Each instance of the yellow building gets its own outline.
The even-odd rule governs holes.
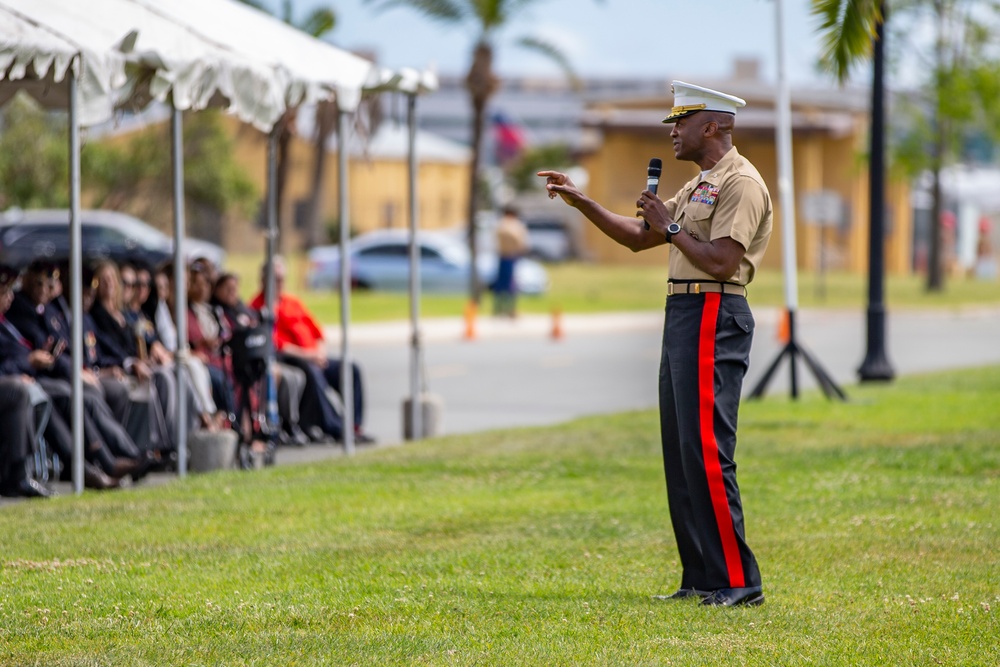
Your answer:
[[[796,210],[796,253],[800,270],[817,270],[822,257],[828,270],[867,271],[869,206],[867,161],[869,120],[867,91],[831,89],[792,91],[794,189]],[[660,157],[664,163],[658,194],[667,199],[699,171],[694,163],[674,161],[670,136],[671,126],[660,123],[671,107],[673,97],[667,85],[661,96],[591,103],[584,117],[584,129],[591,134],[593,149],[582,162],[590,176],[587,193],[616,212],[631,212],[645,183],[649,158]],[[746,78],[736,81],[695,81],[699,84],[745,98],[748,106],[738,112],[734,137],[736,148],[758,168],[770,191],[775,211],[774,232],[763,265],[768,268],[782,268],[782,214],[777,174],[775,90],[761,81]],[[903,273],[911,271],[912,223],[908,184],[889,182],[887,195],[886,266],[888,272]],[[584,224],[586,248],[597,261],[666,263],[666,248],[637,255],[607,239],[590,224]]]
[[[409,226],[408,136],[406,128],[388,119],[369,140],[352,133],[348,180],[348,199],[351,229],[356,233],[385,228],[401,228]],[[467,213],[471,152],[467,147],[426,132],[418,132],[416,147],[418,162],[418,222],[423,229],[463,226]],[[308,127],[300,135],[292,137],[283,204],[279,213],[282,232],[281,252],[302,250],[306,237],[306,214],[315,168],[315,152]],[[209,215],[201,211],[188,211],[188,233],[220,244],[229,252],[264,252],[264,203],[262,198],[259,215],[256,219]],[[232,139],[234,157],[263,199],[267,183],[267,135],[229,115],[220,117],[226,132]],[[171,234],[173,212],[168,179],[145,184],[116,198],[111,206],[140,217],[159,229]],[[162,113],[152,113],[95,137],[119,145],[142,132],[154,134],[165,152],[169,151],[169,124]],[[338,221],[339,203],[337,142],[335,136],[327,145],[321,219],[325,226]],[[312,112],[303,109],[303,117]]]
[[[391,120],[383,121],[375,135],[364,141],[356,135],[351,139],[348,180],[348,201],[351,229],[356,233],[388,228],[409,227],[408,137],[406,128]],[[467,214],[471,151],[466,147],[419,130],[416,145],[418,164],[417,189],[418,223],[422,229],[435,229],[463,225]],[[313,143],[307,138],[296,136],[291,141],[290,160],[282,209],[279,213],[286,236],[281,245],[283,251],[300,249],[304,246],[306,205],[310,196],[315,163]],[[230,119],[233,126],[237,159],[248,167],[248,172],[261,192],[265,192],[267,135]],[[321,220],[328,223],[337,221],[339,206],[337,138],[333,137],[327,145]],[[254,232],[256,222],[228,223],[222,243],[229,251],[252,251],[260,246],[260,234]]]

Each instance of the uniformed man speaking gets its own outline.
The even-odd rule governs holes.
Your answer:
[[[695,162],[702,171],[665,203],[647,189],[640,194],[637,217],[614,214],[583,194],[563,172],[542,171],[550,197],[558,196],[577,209],[611,239],[636,252],[670,243],[666,311],[659,379],[661,434],[670,513],[683,571],[679,590],[659,599],[697,599],[709,606],[758,605],[764,601],[758,564],[745,539],[743,514],[734,461],[738,409],[744,377],[748,367],[754,323],[746,298],[746,287],[752,280],[766,248],[772,229],[772,205],[768,191],[757,169],[737,152],[731,140],[737,109],[746,106],[741,98],[674,80],[674,106],[664,122],[670,124],[675,159]]]

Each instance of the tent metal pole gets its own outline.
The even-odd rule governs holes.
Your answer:
[[[408,200],[410,235],[409,244],[410,272],[410,306],[411,334],[410,379],[410,439],[416,440],[423,437],[421,394],[421,339],[419,322],[421,281],[420,270],[420,255],[417,239],[418,228],[416,134],[416,105],[417,93],[407,93],[408,111],[407,117],[408,129],[408,177],[409,185]]]
[[[351,276],[349,261],[349,247],[350,229],[348,191],[348,118],[349,112],[340,109],[338,99],[338,210],[340,238],[340,256],[341,356],[341,396],[344,407],[343,424],[343,439],[346,455],[354,455],[354,425],[353,366],[350,355],[349,331]]]
[[[281,133],[280,123],[271,130],[268,136],[267,151],[266,240],[264,277],[264,309],[262,313],[262,320],[268,332],[266,347],[266,372],[267,418],[274,421],[270,426],[278,429],[277,412],[277,391],[274,377],[275,351],[273,335],[276,318],[275,308],[276,294],[276,283],[273,263],[275,257],[278,232],[277,190],[278,186],[277,161],[279,137]]]
[[[175,367],[176,379],[176,443],[178,458],[178,475],[182,478],[186,476],[188,459],[187,442],[187,425],[188,419],[183,368],[188,362],[189,351],[187,325],[187,290],[186,267],[184,247],[185,229],[184,167],[183,146],[183,125],[182,112],[174,106],[171,119],[173,183],[174,263],[174,284],[175,318],[177,333],[177,350]]]
[[[76,494],[82,494],[84,486],[84,447],[82,371],[84,355],[82,325],[83,316],[82,299],[82,244],[81,201],[81,174],[78,77],[76,68],[70,68],[69,85],[69,142],[70,166],[70,266],[72,290],[71,299],[72,320],[71,329],[72,342],[71,409],[73,457],[72,464],[73,489]],[[82,58],[78,55],[78,64],[82,65]]]

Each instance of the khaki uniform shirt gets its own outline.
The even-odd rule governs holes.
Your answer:
[[[751,282],[762,258],[772,231],[772,203],[764,181],[754,166],[737,152],[734,146],[703,178],[699,175],[687,183],[666,205],[667,211],[682,228],[682,233],[693,233],[699,240],[706,241],[730,237],[747,250],[734,275],[725,282],[747,285]],[[672,245],[669,254],[669,278],[676,280],[696,280],[715,281],[713,277],[695,267],[681,251]]]
[[[496,232],[497,248],[500,257],[507,258],[519,257],[527,252],[529,243],[527,226],[515,216],[505,215],[501,218]]]

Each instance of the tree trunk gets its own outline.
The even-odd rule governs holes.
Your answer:
[[[937,34],[935,48],[935,67],[934,71],[936,95],[932,153],[931,159],[933,176],[931,217],[928,256],[928,276],[926,288],[928,292],[939,292],[943,290],[942,223],[941,218],[942,210],[941,173],[943,169],[947,138],[946,122],[941,111],[942,103],[941,99],[945,64],[945,38],[944,34],[945,8],[941,0],[935,0],[934,9],[937,20]]]
[[[292,134],[292,128],[295,122],[296,109],[286,111],[281,121],[281,131],[278,138],[277,153],[277,179],[275,196],[277,212],[277,239],[276,245],[279,253],[286,254],[288,250],[288,231],[289,227],[285,203],[285,193],[288,173],[290,166],[290,153]]]
[[[944,287],[944,274],[942,246],[942,200],[941,183],[942,161],[940,157],[943,150],[944,132],[940,127],[941,123],[939,118],[939,128],[935,130],[934,154],[932,170],[933,175],[929,245],[928,250],[928,274],[926,288],[928,292],[941,292]]]
[[[335,103],[326,101],[318,103],[316,109],[314,147],[314,163],[312,175],[307,224],[306,243],[306,248],[324,244],[328,241],[327,231],[324,227],[323,220],[324,194],[327,161],[326,144],[336,128],[336,120],[337,108]],[[345,150],[345,146],[338,146],[338,150]]]
[[[490,98],[498,87],[498,81],[492,70],[493,47],[481,40],[474,50],[473,62],[466,80],[466,86],[469,91],[473,110],[472,131],[472,159],[469,194],[468,223],[468,238],[471,264],[470,277],[470,300],[477,305],[481,299],[481,287],[477,270],[478,260],[476,223],[480,186],[479,171],[482,139],[486,108]]]

